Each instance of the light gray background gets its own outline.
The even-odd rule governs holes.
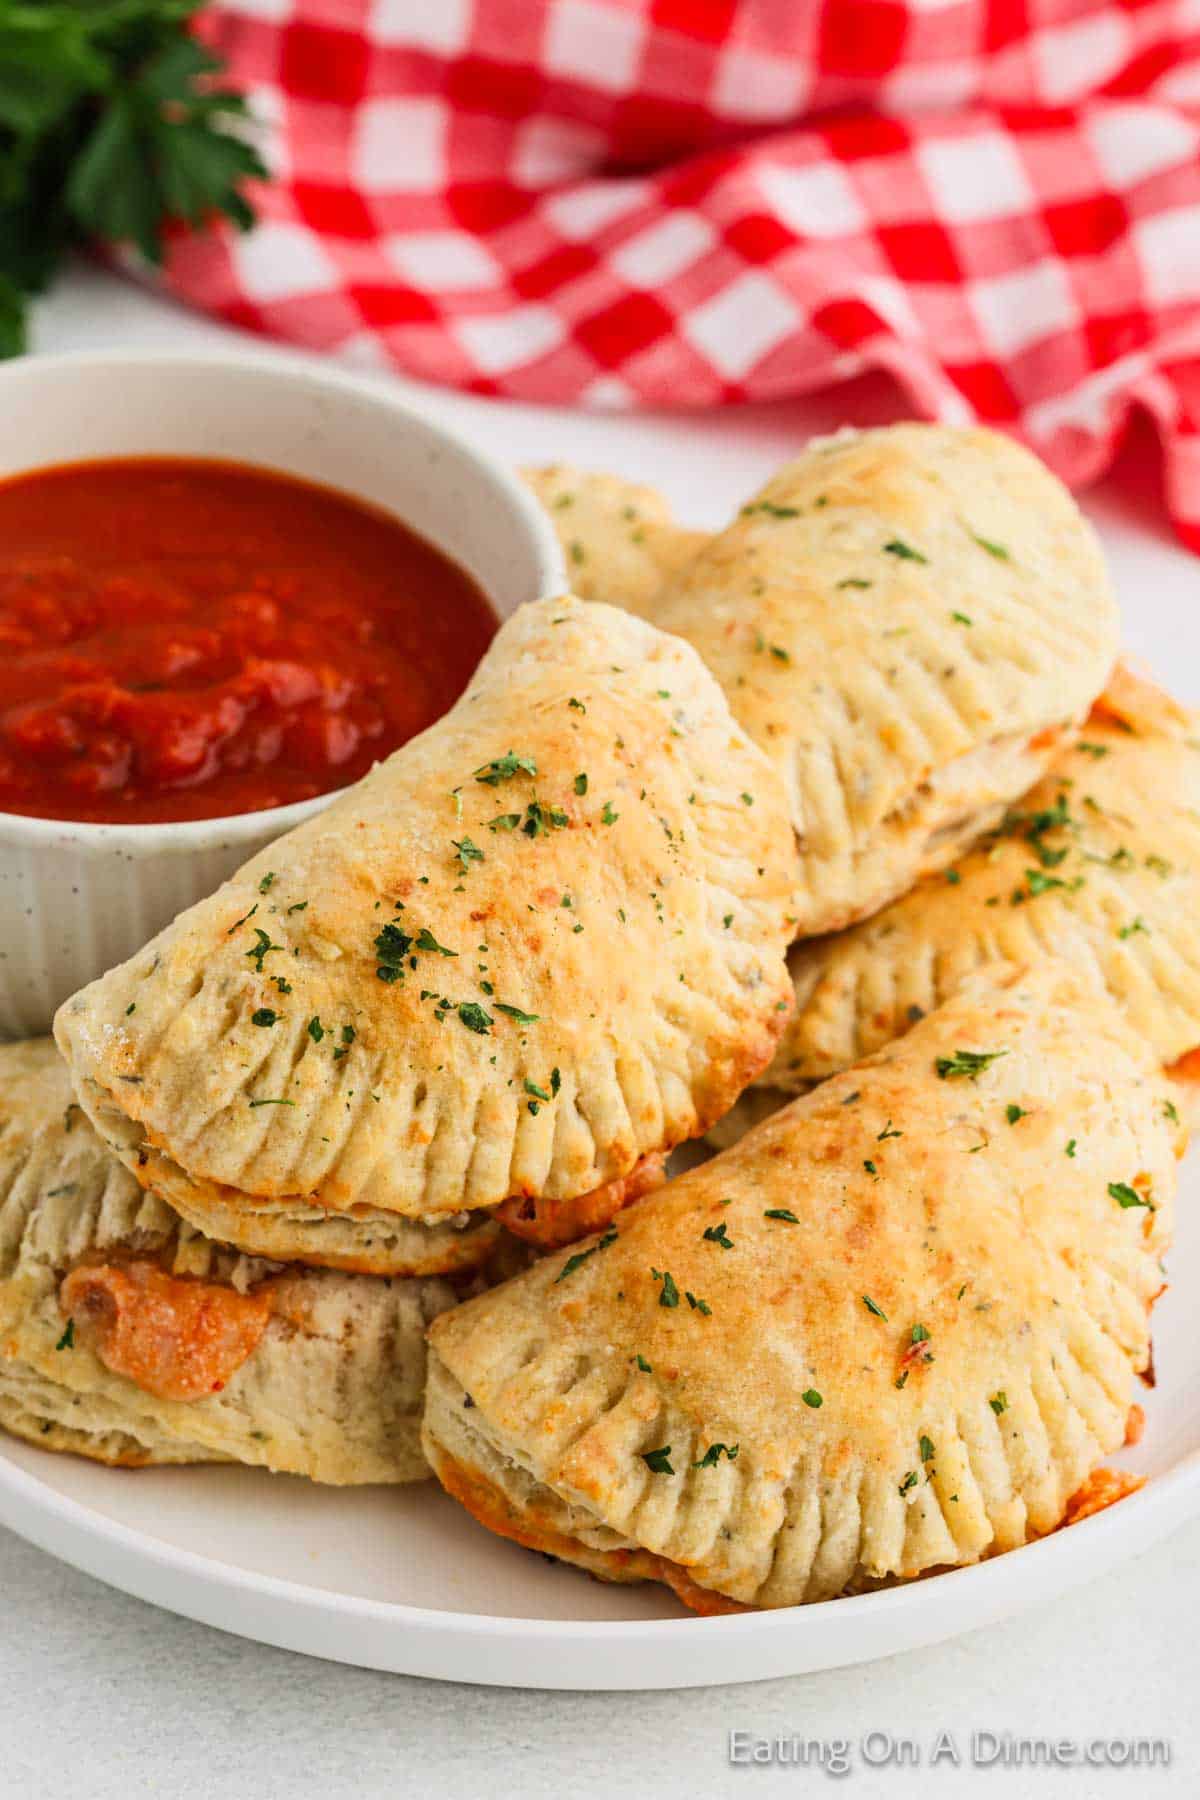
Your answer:
[[[0,1530],[0,1798],[18,1800],[126,1800],[143,1795],[182,1800],[274,1800],[278,1797],[552,1795],[758,1795],[846,1790],[856,1796],[948,1795],[1147,1796],[1200,1790],[1200,1522],[1110,1576],[1007,1623],[929,1650],[848,1670],[752,1686],[652,1695],[578,1695],[461,1687],[364,1672],[267,1649],[161,1613],[69,1569]],[[834,399],[725,415],[719,428],[731,459],[713,458],[713,419],[620,420],[438,395],[438,412],[501,437],[514,461],[578,459],[663,483],[695,522],[719,516],[734,491],[750,487],[813,429],[895,408],[887,389],[868,383]],[[93,269],[78,269],[39,311],[35,348],[50,350],[124,344],[219,345],[228,335]],[[1150,477],[1107,487],[1088,502],[1102,526],[1127,608],[1142,581],[1178,591],[1180,605],[1198,603],[1200,566],[1172,543],[1155,512]],[[1170,1770],[972,1769],[966,1761],[972,1729],[1056,1738],[1163,1736],[1173,1745]],[[925,1766],[916,1771],[865,1767],[856,1748],[849,1776],[727,1766],[728,1731],[860,1740],[869,1729],[917,1740]],[[927,1767],[929,1750],[941,1728],[956,1734],[965,1767]],[[1188,698],[1198,699],[1196,671],[1181,680]],[[1137,647],[1136,613],[1126,633]]]

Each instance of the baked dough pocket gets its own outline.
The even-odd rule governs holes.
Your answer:
[[[1110,673],[1117,651],[1117,611],[1094,534],[1061,484],[1027,451],[989,431],[908,425],[818,439],[746,504],[735,521],[692,555],[649,608],[656,623],[692,642],[721,683],[737,718],[772,760],[787,789],[803,867],[796,936],[836,930],[871,914],[926,873],[942,868],[1040,776],[1078,726]]]
[[[662,1578],[700,1609],[786,1606],[979,1560],[1056,1528],[1092,1470],[1124,1442],[1137,1375],[1150,1367],[1149,1307],[1161,1289],[1182,1131],[1155,1058],[1095,982],[1049,961],[1033,969],[990,968],[898,1042],[779,1112],[729,1151],[644,1198],[609,1229],[434,1322],[424,1436],[428,1458],[446,1486],[492,1528],[614,1579]]]
[[[237,1461],[335,1484],[409,1481],[427,1475],[419,1443],[427,1323],[460,1293],[445,1280],[390,1280],[289,1267],[214,1245],[178,1218],[162,1200],[144,1191],[101,1142],[73,1099],[66,1068],[49,1039],[0,1047],[0,1425],[38,1445],[124,1465]]]
[[[708,540],[708,534],[676,525],[665,498],[653,488],[613,475],[559,464],[521,470],[522,477],[544,508],[559,538],[574,591],[582,599],[616,605],[656,623],[656,609],[663,590]]]
[[[510,1201],[573,1202],[610,1183],[613,1206],[654,1157],[708,1127],[770,1060],[791,1000],[785,961],[797,872],[782,790],[692,649],[619,610],[563,598],[527,606],[504,625],[459,704],[321,814],[259,854],[214,895],[184,913],[137,956],[93,983],[60,1009],[55,1030],[84,1107],[130,1168],[192,1218],[238,1241],[356,1267],[354,1244],[320,1255],[320,1235],[350,1218],[378,1237],[381,1217],[457,1227]]]
[[[1078,744],[1059,757],[1053,770],[947,873],[930,878],[876,916],[845,933],[794,945],[789,959],[798,1004],[762,1086],[800,1092],[882,1046],[948,997],[969,973],[996,957],[1022,964],[1050,954],[1098,976],[1165,1065],[1176,1065],[1200,1044],[1200,719],[1123,667],[1105,690]]]

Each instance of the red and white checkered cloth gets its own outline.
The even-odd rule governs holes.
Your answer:
[[[1166,445],[1168,506],[1185,537],[1200,550],[1200,0],[221,0],[200,22],[265,123],[273,183],[256,196],[262,222],[250,236],[185,239],[175,245],[167,278],[175,292],[205,309],[279,337],[493,395],[608,406],[714,404],[797,394],[874,367],[891,371],[921,413],[950,421],[985,420],[1020,433],[1072,484],[1089,480],[1111,460],[1132,407],[1148,409]]]

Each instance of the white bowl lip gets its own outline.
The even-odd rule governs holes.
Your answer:
[[[274,350],[264,353],[149,348],[30,354],[0,365],[0,397],[6,384],[33,371],[34,375],[87,370],[157,367],[167,376],[173,371],[209,368],[231,376],[277,377],[335,394],[352,395],[393,414],[467,457],[510,506],[530,537],[545,597],[568,589],[564,557],[554,528],[535,498],[510,468],[466,435],[372,381],[341,369],[316,366],[300,356]],[[81,854],[193,852],[281,836],[351,790],[354,783],[301,801],[256,811],[190,820],[132,823],[79,821],[0,811],[0,844],[68,848]],[[104,460],[100,457],[63,458],[63,463],[38,464],[2,479],[18,479],[41,468]],[[361,501],[354,491],[331,482],[316,484]],[[420,533],[420,520],[412,520],[411,528]]]

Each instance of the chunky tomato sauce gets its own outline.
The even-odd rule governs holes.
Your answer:
[[[344,786],[443,713],[458,696],[496,629],[495,615],[469,576],[396,520],[327,489],[236,464],[140,457],[59,467],[0,482],[0,810],[60,819],[131,823],[216,817],[280,806]]]

